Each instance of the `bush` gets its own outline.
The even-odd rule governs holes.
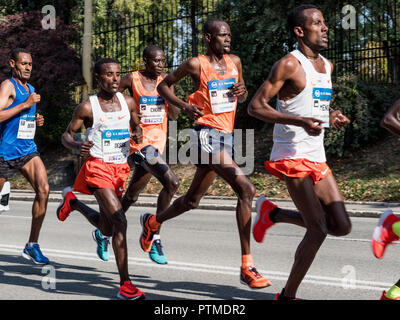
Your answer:
[[[11,51],[17,47],[25,48],[31,52],[33,60],[33,68],[32,77],[29,82],[35,87],[36,92],[41,95],[41,102],[37,105],[38,111],[45,116],[45,126],[37,130],[36,140],[41,149],[60,144],[60,138],[70,120],[71,114],[75,104],[72,98],[73,88],[82,82],[81,73],[81,64],[77,54],[70,44],[77,40],[77,26],[67,26],[58,18],[55,30],[43,30],[41,24],[41,14],[35,11],[6,16],[0,23],[0,33],[2,37],[0,44],[0,81],[7,79],[11,74],[8,62]]]
[[[380,127],[379,123],[385,113],[388,109],[400,95],[400,87],[387,84],[366,82],[354,76],[344,76],[336,79],[334,83],[333,91],[332,109],[338,109],[351,120],[351,123],[338,130],[332,128],[326,131],[325,138],[325,144],[327,156],[341,156],[348,152],[353,151],[368,144],[376,142],[388,133]]]

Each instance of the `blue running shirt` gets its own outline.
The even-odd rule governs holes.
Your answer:
[[[16,159],[37,151],[37,147],[33,139],[36,126],[36,104],[29,108],[0,123],[0,157],[3,157],[5,161]],[[34,88],[28,83],[29,92],[20,84],[15,81],[13,78],[8,79],[12,82],[15,88],[16,96],[12,104],[4,109],[5,110],[10,109],[26,101],[29,95],[34,92]]]

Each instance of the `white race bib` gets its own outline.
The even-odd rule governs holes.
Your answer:
[[[17,135],[18,140],[19,139],[34,139],[36,128],[36,115],[34,114],[25,114],[20,117],[18,132]]]
[[[113,130],[102,130],[102,141],[103,161],[109,163],[122,163],[126,162],[128,156],[130,151],[130,133],[128,129],[117,129]]]
[[[236,105],[236,97],[232,94],[231,89],[236,82],[235,78],[229,78],[231,79],[212,80],[208,82],[209,95],[212,109],[212,112],[215,114],[227,112],[230,112],[234,110]]]
[[[163,123],[164,118],[165,114],[165,103],[163,98],[159,96],[140,96],[140,108],[141,120],[140,120],[142,124],[159,124]]]
[[[325,128],[329,127],[329,109],[330,103],[332,96],[332,89],[330,88],[323,88],[313,87],[313,91],[312,94],[313,98],[312,117],[313,117],[325,122],[320,125]]]

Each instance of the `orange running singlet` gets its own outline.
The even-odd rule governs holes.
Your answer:
[[[218,74],[211,65],[207,57],[203,55],[198,56],[201,66],[200,86],[198,90],[191,94],[188,98],[189,104],[195,104],[203,108],[204,116],[195,121],[199,124],[207,126],[226,133],[232,132],[234,128],[235,115],[237,103],[237,98],[231,93],[230,89],[234,83],[237,83],[239,74],[236,66],[228,54],[224,54],[223,57],[226,63],[227,67],[226,73],[223,75]]]
[[[141,81],[140,71],[133,72],[132,87],[133,97],[137,104],[137,113],[141,115],[140,124],[143,132],[143,142],[139,144],[135,143],[131,138],[130,153],[132,153],[140,150],[146,146],[151,145],[157,149],[162,153],[166,144],[168,119],[168,106],[162,97],[157,93],[157,85],[164,79],[161,75],[157,78],[157,82],[153,91],[149,91],[145,89]]]

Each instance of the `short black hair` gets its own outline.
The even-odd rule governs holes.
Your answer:
[[[104,58],[100,59],[95,63],[94,68],[93,70],[94,74],[101,74],[102,68],[102,67],[104,64],[113,63],[119,64],[118,61],[112,58]]]
[[[207,33],[211,34],[213,31],[216,23],[220,22],[225,23],[226,23],[225,21],[217,18],[210,18],[204,23],[203,28],[203,34],[207,34]]]
[[[143,51],[143,56],[144,58],[148,58],[153,52],[160,51],[164,52],[159,46],[155,45],[150,45],[146,47]]]
[[[30,54],[31,56],[31,54],[27,49],[21,48],[16,48],[12,50],[10,55],[10,59],[16,61],[18,61],[19,54],[22,53]]]
[[[306,17],[304,16],[303,11],[309,9],[315,9],[319,10],[315,5],[309,4],[305,4],[295,7],[292,11],[288,17],[288,26],[290,31],[293,36],[295,36],[293,29],[298,26],[304,26],[305,20],[306,22]]]

